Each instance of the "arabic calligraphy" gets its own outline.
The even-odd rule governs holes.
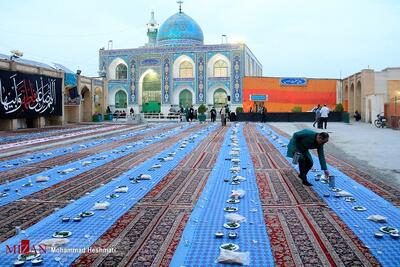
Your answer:
[[[282,85],[290,85],[303,86],[307,84],[307,80],[303,78],[281,78],[280,83]]]
[[[45,114],[60,115],[60,108],[57,108],[57,101],[57,90],[61,92],[60,79],[41,75],[34,75],[22,74],[14,72],[2,72],[0,78],[0,91],[1,115],[7,115],[11,117],[20,117],[29,114],[31,117],[33,112],[37,115]]]

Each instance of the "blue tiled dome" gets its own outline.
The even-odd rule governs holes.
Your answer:
[[[202,45],[204,40],[203,33],[199,25],[190,17],[182,12],[183,13],[178,12],[170,17],[163,23],[159,29],[157,36],[157,41],[158,45],[162,46],[185,45]]]

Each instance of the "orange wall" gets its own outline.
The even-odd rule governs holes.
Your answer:
[[[302,106],[302,111],[306,111],[310,110],[318,104],[326,104],[329,108],[334,109],[336,102],[336,80],[320,79],[308,79],[306,86],[280,86],[280,78],[271,77],[244,77],[243,82],[243,107],[246,113],[249,111],[250,106],[254,107],[254,103],[250,99],[250,95],[268,95],[268,100],[264,104],[267,108],[268,112],[291,112],[294,106]]]

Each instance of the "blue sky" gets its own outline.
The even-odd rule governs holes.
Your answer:
[[[186,0],[183,5],[183,11],[197,21],[201,27],[207,44],[217,44],[221,42],[221,34],[226,34],[229,41],[244,40],[263,65],[263,76],[291,77],[289,76],[339,78],[340,74],[345,77],[368,67],[378,70],[388,67],[400,67],[400,1],[392,0],[302,0]],[[156,20],[160,24],[170,16],[178,11],[178,6],[174,0],[108,0],[68,0],[51,1],[47,0],[0,0],[0,53],[7,54],[13,49],[23,50],[25,59],[31,59],[48,63],[55,62],[62,64],[73,70],[80,68],[85,76],[97,76],[98,64],[98,48],[107,47],[108,40],[113,40],[114,48],[133,48],[143,45],[147,40],[145,25],[149,19],[151,10],[155,11]]]

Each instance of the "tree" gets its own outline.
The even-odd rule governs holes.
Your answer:
[[[198,109],[198,113],[203,115],[208,109],[204,104],[201,104]]]

